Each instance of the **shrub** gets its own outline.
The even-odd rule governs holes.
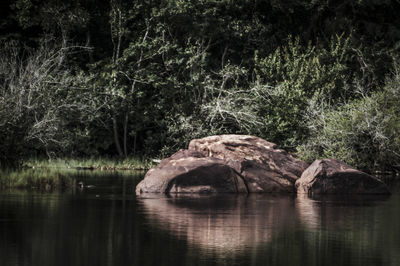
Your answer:
[[[348,61],[351,60],[352,53],[349,48],[349,39],[342,36],[337,36],[331,39],[330,44],[327,48],[321,48],[311,44],[301,45],[299,38],[289,38],[287,45],[277,48],[275,52],[264,58],[259,58],[256,52],[255,57],[256,88],[260,97],[255,99],[259,108],[258,112],[265,122],[264,137],[281,145],[294,148],[305,140],[308,136],[308,129],[305,123],[307,115],[305,111],[308,107],[311,98],[319,101],[323,99],[333,103],[346,96],[347,92],[343,90],[344,85],[352,77],[348,67]]]
[[[300,149],[300,155],[305,159],[309,161],[322,157],[331,157],[340,159],[355,167],[371,172],[378,170],[391,171],[400,171],[400,119],[398,115],[400,112],[400,74],[396,71],[392,78],[387,80],[386,84],[381,91],[366,95],[361,88],[359,90],[362,98],[351,101],[339,107],[334,107],[327,104],[312,104],[309,111],[310,117],[308,124],[308,128],[311,132],[309,140]]]
[[[93,99],[85,86],[88,82],[85,76],[70,69],[66,65],[67,56],[78,51],[75,47],[58,46],[49,41],[43,41],[42,46],[30,54],[22,50],[14,43],[3,44],[6,48],[1,50],[0,59],[0,164],[15,163],[22,157],[32,152],[46,152],[50,156],[55,152],[66,152],[73,145],[73,141],[77,139],[79,130],[84,131],[84,124],[93,119],[95,115]]]

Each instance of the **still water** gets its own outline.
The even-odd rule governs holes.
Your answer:
[[[231,195],[188,197],[169,197],[153,195],[138,199],[134,193],[134,187],[141,177],[141,173],[109,174],[90,172],[75,173],[73,178],[96,187],[52,192],[45,192],[25,190],[0,190],[0,266],[23,265],[54,266],[93,265],[245,265],[400,265],[400,189],[392,186],[394,193],[391,197],[323,197],[319,198],[297,197],[293,195]]]

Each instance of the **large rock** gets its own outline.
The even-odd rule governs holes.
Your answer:
[[[297,180],[295,184],[298,194],[310,194],[308,195],[317,194],[391,194],[385,184],[376,178],[363,172],[352,168],[348,165],[338,160],[332,159],[315,160],[303,173],[300,179]]]
[[[295,192],[294,185],[295,181],[300,177],[303,171],[307,168],[308,164],[290,155],[285,151],[277,148],[276,144],[269,142],[257,137],[245,135],[221,135],[217,136],[212,136],[200,139],[195,139],[190,142],[189,147],[190,151],[200,152],[203,156],[217,158],[224,161],[228,165],[234,169],[243,177],[248,188],[249,192]]]
[[[169,158],[165,159],[156,167],[148,171],[144,179],[136,186],[136,194],[147,193],[212,193],[216,192],[221,193],[247,193],[248,191],[242,177],[233,169],[226,165],[224,161],[216,158],[206,157],[196,151],[180,150]]]

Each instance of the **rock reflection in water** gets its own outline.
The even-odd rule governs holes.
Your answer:
[[[297,195],[295,203],[297,215],[303,225],[310,229],[330,228],[329,229],[350,227],[349,222],[354,221],[353,217],[357,217],[364,214],[366,207],[371,207],[379,204],[391,197],[387,195],[322,195],[311,197],[304,195]],[[366,222],[367,221],[374,217],[365,217]]]
[[[282,229],[293,224],[295,220],[295,214],[293,202],[293,196],[248,195],[225,195],[223,196],[203,196],[195,197],[153,198],[141,199],[139,204],[143,207],[150,224],[167,231],[180,239],[186,239],[189,244],[204,249],[211,249],[220,253],[234,252],[248,248],[252,248],[261,243],[265,243],[271,241],[279,232]]]

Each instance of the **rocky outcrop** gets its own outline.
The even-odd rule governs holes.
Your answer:
[[[296,181],[295,186],[298,194],[307,194],[311,195],[316,194],[391,194],[385,184],[376,178],[363,172],[352,168],[346,164],[338,160],[331,159],[315,160],[303,173],[300,178]]]
[[[169,158],[165,159],[156,167],[148,171],[144,179],[136,186],[136,194],[147,193],[216,193],[247,193],[248,191],[242,178],[235,170],[230,167],[222,160],[216,158],[206,157],[195,151],[180,150]]]
[[[277,149],[277,145],[257,137],[245,135],[221,135],[217,136],[212,136],[200,139],[195,139],[190,142],[189,147],[189,151],[200,152],[203,156],[221,159],[228,165],[237,171],[243,178],[250,192],[295,192],[294,187],[294,183],[301,175],[303,171],[307,168],[308,164],[294,157],[283,150]]]
[[[238,193],[261,192],[295,192],[294,184],[308,165],[304,162],[293,157],[283,150],[277,149],[276,145],[257,137],[241,135],[223,135],[191,140],[188,150],[181,150],[170,157],[165,159],[156,167],[148,171],[143,181],[139,183],[136,189],[136,194],[147,193],[200,193],[223,192]]]
[[[160,162],[158,166],[148,171],[144,179],[136,187],[136,194],[149,193],[254,193],[266,193],[277,192],[307,194],[386,194],[390,193],[386,185],[376,178],[367,174],[352,168],[344,163],[333,159],[316,160],[309,168],[307,163],[296,158],[285,151],[277,148],[275,144],[254,136],[242,135],[220,135],[191,140],[188,150],[181,150]]]

